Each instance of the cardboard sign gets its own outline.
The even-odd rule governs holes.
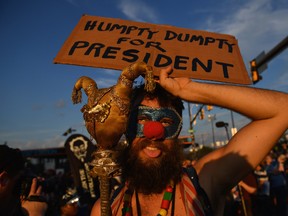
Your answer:
[[[163,25],[158,25],[124,20],[118,19],[84,15],[63,46],[54,60],[54,63],[71,64],[75,65],[88,66],[121,70],[132,63],[143,61],[152,67],[156,76],[160,69],[171,65],[174,70],[173,75],[178,77],[183,76],[198,79],[243,84],[250,84],[251,82],[241,56],[237,41],[234,36],[203,31],[199,31]]]

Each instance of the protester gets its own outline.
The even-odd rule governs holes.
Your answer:
[[[231,139],[227,145],[214,151],[199,159],[192,168],[182,170],[182,152],[176,141],[181,128],[182,121],[180,117],[182,106],[176,98],[170,95],[159,86],[154,95],[148,95],[141,91],[133,99],[127,135],[130,145],[124,158],[123,167],[123,176],[126,181],[122,188],[119,188],[120,193],[115,193],[112,205],[112,215],[170,215],[223,215],[226,194],[241,180],[257,166],[288,127],[288,113],[285,109],[288,105],[288,95],[284,93],[268,90],[237,86],[194,82],[187,78],[170,78],[171,67],[161,70],[159,83],[165,89],[180,99],[195,103],[214,105],[227,108],[251,118],[251,122],[244,127]],[[90,215],[100,215],[100,200],[97,200]]]
[[[285,171],[284,164],[286,160],[286,156],[282,154],[279,155],[274,158],[273,155],[270,154],[266,156],[266,160],[267,164],[266,169],[267,173],[268,173],[270,185],[270,196],[273,201],[274,210],[274,214],[278,216],[286,216],[287,212],[287,206],[286,201],[287,191],[286,193],[287,187],[286,176]]]
[[[238,183],[238,186],[241,187],[242,197],[243,201],[242,202],[242,208],[243,210],[241,215],[248,216],[253,216],[255,211],[255,206],[252,204],[254,204],[255,196],[257,192],[257,182],[256,178],[253,173],[248,174],[243,180]]]
[[[256,168],[254,171],[257,181],[257,193],[254,200],[254,210],[255,208],[254,216],[271,216],[272,214],[272,200],[270,196],[270,183],[267,171],[265,170],[265,166],[264,162],[261,162]]]
[[[0,145],[0,215],[11,216],[19,216],[23,215],[36,216],[44,216],[46,212],[47,208],[47,204],[41,194],[42,187],[37,185],[37,178],[33,178],[29,192],[28,197],[22,197],[21,190],[21,186],[25,178],[24,165],[25,161],[21,154],[20,150],[16,149],[12,149],[5,145]]]

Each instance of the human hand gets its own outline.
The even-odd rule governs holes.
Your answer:
[[[243,186],[245,183],[241,180],[238,184],[239,186],[243,187]]]
[[[25,212],[30,216],[44,216],[47,210],[48,206],[42,193],[42,186],[37,184],[38,181],[41,181],[41,179],[33,178],[30,190],[29,195],[26,199],[22,201],[22,207]]]
[[[184,77],[178,78],[173,78],[169,77],[169,73],[170,75],[173,71],[171,66],[168,67],[164,69],[161,69],[158,83],[164,88],[172,94],[176,96],[182,97],[181,96],[181,95],[185,95],[185,88],[189,83],[193,83],[192,82],[189,78]]]

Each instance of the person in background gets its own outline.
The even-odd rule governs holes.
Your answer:
[[[25,176],[24,167],[25,161],[19,149],[14,149],[9,147],[5,145],[0,145],[0,215],[11,216],[20,216],[24,215],[35,216],[44,216],[47,210],[47,204],[41,195],[42,187],[37,185],[37,178],[33,178],[30,189],[28,197],[24,199],[21,194],[21,186],[24,180]]]
[[[254,174],[257,180],[257,192],[254,201],[254,205],[255,209],[254,216],[271,216],[272,214],[272,201],[270,195],[270,183],[267,171],[265,169],[265,162],[263,161],[258,165],[254,171]]]
[[[274,209],[274,214],[278,216],[286,216],[287,212],[286,196],[287,194],[286,189],[287,191],[287,186],[285,170],[284,164],[286,160],[286,156],[282,154],[278,156],[273,157],[275,156],[272,154],[270,154],[266,156],[266,164],[267,162],[266,170],[269,177],[270,187],[270,197],[272,198]]]
[[[248,216],[253,216],[254,214],[254,204],[255,196],[257,192],[257,183],[256,178],[253,173],[252,171],[250,174],[249,174],[242,180],[238,183],[238,187],[242,187],[240,189],[242,193],[242,200],[243,198],[242,207],[242,212],[245,213],[240,215]]]
[[[172,68],[161,69],[159,85],[153,95],[140,91],[133,97],[129,124],[127,131],[127,136],[130,144],[123,158],[123,187],[116,191],[111,201],[112,215],[169,215],[223,215],[226,194],[243,178],[252,172],[274,145],[279,138],[286,130],[288,126],[288,113],[285,109],[288,105],[288,94],[274,91],[237,86],[195,82],[187,78],[170,78]],[[183,151],[179,147],[177,140],[182,125],[181,112],[181,106],[175,97],[189,102],[213,105],[229,109],[249,117],[251,121],[234,135],[228,144],[198,159],[194,166],[186,170],[182,168],[183,160],[182,156]],[[91,215],[100,215],[100,199],[94,205]],[[170,96],[169,92],[175,96]],[[163,87],[166,91],[161,90]]]

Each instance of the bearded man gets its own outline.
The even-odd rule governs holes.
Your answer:
[[[154,94],[148,94],[141,90],[136,90],[133,98],[129,124],[127,131],[127,135],[130,145],[123,157],[123,176],[125,183],[115,191],[111,201],[112,215],[120,216],[137,215],[149,216],[154,215],[190,215],[223,215],[226,194],[241,180],[256,167],[270,150],[288,127],[288,114],[285,110],[288,105],[288,95],[280,92],[245,87],[194,82],[187,78],[170,78],[171,67],[161,70],[159,83],[162,87],[158,86]],[[214,105],[227,108],[240,113],[252,119],[252,121],[240,130],[225,146],[215,150],[197,161],[192,168],[182,168],[183,159],[180,146],[177,142],[177,138],[180,132],[182,124],[181,113],[183,107],[180,99],[195,103]],[[91,215],[100,215],[100,201],[98,200],[93,207]]]

